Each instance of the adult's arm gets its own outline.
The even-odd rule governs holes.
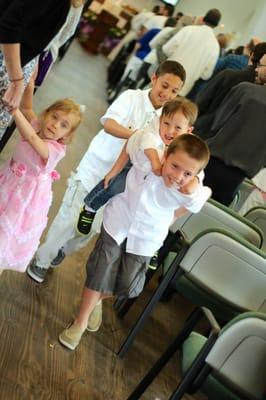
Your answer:
[[[19,105],[23,94],[24,88],[24,83],[23,72],[21,67],[20,56],[20,43],[13,43],[11,44],[2,44],[2,50],[8,75],[11,82],[7,90],[4,95],[3,99],[10,108],[11,110],[17,108]]]

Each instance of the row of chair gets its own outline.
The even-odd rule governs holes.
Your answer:
[[[206,378],[211,371],[220,378],[213,386],[216,390],[220,387],[221,396],[209,396],[213,399],[237,399],[242,398],[261,399],[263,390],[262,378],[266,378],[265,358],[262,363],[260,355],[266,355],[266,324],[265,320],[266,306],[266,267],[264,235],[262,229],[266,232],[266,209],[262,207],[250,211],[243,219],[235,212],[210,199],[203,208],[201,212],[195,215],[190,215],[178,220],[172,228],[171,240],[167,240],[159,255],[160,261],[164,268],[164,273],[160,283],[156,289],[118,352],[118,356],[124,356],[166,289],[170,287],[191,300],[199,308],[188,320],[185,327],[128,399],[137,400],[149,384],[181,344],[183,349],[194,348],[195,355],[199,353],[199,359],[193,361],[188,373],[189,377],[187,383],[182,382],[170,399],[181,399],[184,393],[202,386],[202,382],[214,380]],[[213,313],[215,317],[224,322],[231,321],[235,317],[233,324],[239,323],[240,315],[248,311],[255,313],[246,315],[243,319],[248,319],[262,327],[262,334],[259,339],[254,339],[254,357],[252,358],[252,346],[247,346],[248,356],[254,366],[255,378],[245,380],[245,363],[234,366],[229,374],[222,372],[222,379],[215,363],[208,360],[216,360],[216,346],[224,341],[225,328],[220,331],[215,324],[211,334],[207,340],[198,334],[191,332],[196,320],[202,315],[202,307],[206,307]],[[118,316],[122,318],[134,302],[126,301],[118,304]],[[195,378],[202,369],[203,363],[206,368],[206,373],[200,378]],[[227,383],[231,390],[229,395],[221,383]],[[229,322],[228,333],[229,339],[235,328],[231,331]],[[152,277],[153,272],[149,271],[148,280]],[[206,357],[212,347],[210,358]],[[244,326],[250,326],[248,321],[244,323]],[[233,393],[241,393],[239,398]],[[212,323],[215,320],[209,317]],[[188,366],[188,361],[183,364]],[[203,312],[209,316],[209,312]]]

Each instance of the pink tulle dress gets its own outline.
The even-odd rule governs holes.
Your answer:
[[[9,269],[24,272],[26,268],[38,247],[41,235],[47,224],[47,215],[52,199],[52,192],[51,188],[53,180],[59,179],[59,175],[54,169],[57,164],[65,155],[65,145],[58,143],[57,141],[47,140],[49,151],[49,158],[45,164],[38,154],[30,145],[26,140],[20,139],[14,152],[12,159],[3,166],[0,170],[0,269]]]

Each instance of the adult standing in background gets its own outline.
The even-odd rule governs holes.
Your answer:
[[[168,58],[168,59],[177,61],[181,63],[185,69],[187,74],[187,78],[184,86],[180,93],[181,95],[185,96],[192,88],[195,82],[199,79],[209,79],[213,72],[215,66],[218,59],[220,50],[218,42],[213,30],[218,24],[221,18],[221,12],[217,9],[212,9],[207,12],[202,21],[202,25],[197,25],[187,26],[183,28],[166,43],[162,48],[163,51]]]
[[[37,3],[35,0],[0,0],[0,42],[1,46],[0,57],[0,138],[4,132],[11,119],[5,108],[5,104],[9,109],[13,109],[19,106],[25,85],[29,80],[30,76],[35,64],[31,63],[34,59],[49,43],[57,33],[65,21],[70,7],[70,0],[46,0]]]
[[[220,105],[231,89],[238,84],[245,81],[254,83],[256,78],[256,73],[257,65],[264,62],[262,61],[266,55],[266,42],[256,45],[249,59],[249,63],[248,67],[242,70],[225,69],[219,73],[209,81],[205,89],[197,96],[196,100],[199,110],[199,116],[195,124],[195,130],[198,135],[205,140],[209,138],[212,134],[211,130],[214,119],[215,119],[216,113]]]
[[[266,164],[265,128],[266,124],[266,59],[265,64],[257,67],[256,72],[258,76],[257,81],[261,85],[247,82],[243,82],[232,88],[217,111],[212,128],[212,132],[213,136],[208,140],[211,156],[210,161],[205,170],[205,175],[204,184],[212,188],[212,197],[221,203],[228,206],[232,201],[238,186],[246,177],[253,178]]]

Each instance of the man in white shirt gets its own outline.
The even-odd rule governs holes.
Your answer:
[[[162,107],[166,101],[175,98],[182,86],[185,79],[185,71],[181,65],[172,61],[167,61],[160,66],[152,79],[152,88],[147,90],[129,90],[121,94],[117,100],[110,106],[101,120],[104,127],[94,138],[77,168],[77,172],[70,177],[63,201],[58,213],[50,227],[45,243],[41,245],[36,254],[36,258],[26,271],[30,277],[40,283],[44,280],[47,271],[50,266],[59,264],[65,256],[85,246],[95,233],[95,226],[99,226],[102,219],[101,213],[97,214],[94,225],[94,232],[87,236],[80,235],[76,229],[76,223],[81,209],[84,203],[84,198],[105,175],[111,168],[119,154],[125,142],[135,130],[142,128],[156,116],[160,115]]]
[[[180,94],[184,96],[189,93],[197,80],[201,78],[205,80],[210,78],[212,74],[219,56],[219,45],[213,30],[213,28],[217,26],[221,17],[221,13],[216,9],[212,9],[204,16],[202,25],[197,25],[187,26],[183,28],[166,43],[162,48],[163,51],[168,58],[180,62],[185,68],[187,75],[186,82],[180,93]]]
[[[79,313],[72,325],[65,329],[59,336],[59,341],[69,349],[74,350],[79,343],[83,333],[87,327],[89,317],[98,302],[105,298],[114,296],[131,297],[137,297],[143,289],[147,264],[150,258],[161,246],[175,217],[183,215],[187,210],[194,213],[198,213],[211,194],[211,189],[199,185],[195,192],[189,195],[183,193],[179,190],[195,177],[206,165],[209,159],[209,151],[206,143],[194,135],[185,134],[178,137],[169,145],[162,168],[161,176],[157,176],[151,173],[147,176],[143,175],[142,182],[135,180],[135,166],[131,169],[128,175],[125,192],[121,193],[110,200],[105,209],[102,230],[94,249],[87,263],[87,277]]]

